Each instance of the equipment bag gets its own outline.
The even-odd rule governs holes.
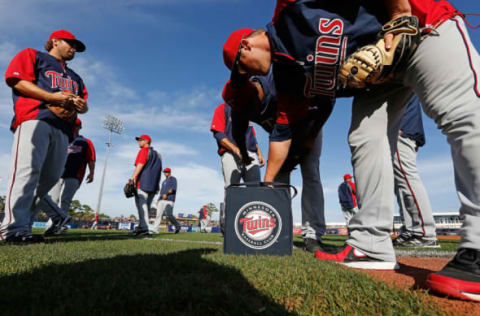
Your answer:
[[[224,253],[229,254],[253,254],[276,255],[292,255],[292,239],[293,238],[291,201],[297,194],[296,188],[290,185],[281,183],[248,182],[240,184],[233,184],[226,188],[225,220]],[[292,197],[290,188],[295,191]]]

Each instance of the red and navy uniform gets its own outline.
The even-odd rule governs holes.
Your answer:
[[[145,147],[140,149],[137,155],[135,162],[135,166],[140,163],[144,165],[143,169],[138,176],[136,181],[137,187],[146,192],[157,192],[159,189],[159,184],[161,176],[162,168],[162,163],[161,156],[151,147]]]
[[[415,141],[418,147],[422,147],[425,143],[425,137],[423,125],[421,105],[420,101],[417,95],[415,93],[411,98],[408,104],[404,115],[402,119],[400,131],[401,135],[405,137],[409,138]]]
[[[339,201],[342,207],[346,209],[352,209],[356,207],[357,207],[356,194],[356,188],[355,183],[346,181],[345,181],[340,184],[340,185],[338,189],[339,199]]]
[[[81,184],[85,174],[87,162],[88,163],[97,161],[96,160],[95,150],[93,144],[89,139],[79,135],[74,140],[68,147],[68,154],[64,172],[61,178],[76,178]]]
[[[238,146],[234,139],[233,135],[232,116],[232,111],[231,107],[227,104],[220,104],[216,109],[213,116],[211,124],[211,129],[217,142],[218,148],[218,154],[222,155],[228,150],[221,145],[221,139],[226,138],[231,142],[237,146]],[[248,151],[253,152],[257,152],[257,142],[255,132],[253,126],[250,122],[245,134],[246,147]]]
[[[205,219],[207,219],[207,216],[208,212],[206,207],[202,207],[199,212],[199,218],[200,220]]]
[[[48,92],[56,92],[63,91],[73,93],[82,97],[85,101],[88,96],[87,90],[80,76],[53,56],[47,53],[28,48],[18,53],[10,63],[5,74],[6,83],[11,87],[16,83],[16,80],[24,80],[32,82],[42,89]],[[55,115],[45,106],[46,102],[44,100],[40,100],[23,95],[13,88],[13,94],[14,110],[15,114],[12,120],[11,129],[13,131],[23,122],[29,120],[42,120],[61,130],[69,135],[73,127],[72,123],[66,122]]]
[[[167,195],[167,198],[164,200],[175,202],[177,187],[177,181],[175,177],[171,176],[170,177],[164,180],[161,187],[159,199],[163,199],[163,194]],[[172,193],[169,193],[170,190],[172,190]]]

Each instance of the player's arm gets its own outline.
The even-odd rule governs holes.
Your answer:
[[[136,163],[138,164],[136,165],[135,170],[133,174],[130,178],[129,181],[133,181],[135,182],[137,178],[143,169],[143,168],[145,164],[140,163]]]
[[[71,98],[66,94],[62,92],[57,92],[51,93],[46,91],[42,89],[32,82],[25,80],[15,78],[7,81],[7,82],[11,87],[19,92],[23,95],[40,100],[44,100],[45,102],[59,106],[65,106],[69,103]]]
[[[224,135],[222,136],[225,136],[221,138],[220,143],[222,146],[235,155],[240,159],[242,158],[242,156],[238,147],[234,144]]]
[[[266,162],[262,152],[261,152],[260,148],[257,142],[256,148],[257,146],[257,154],[259,162],[260,167],[263,167],[265,165],[265,161]]]
[[[92,182],[94,178],[95,162],[96,161],[91,161],[87,163],[89,169],[89,173],[86,179],[87,184]]]
[[[280,170],[288,155],[291,143],[291,138],[283,141],[270,141],[269,144],[268,162],[267,164],[266,171],[264,179],[264,182],[273,182],[276,176]]]

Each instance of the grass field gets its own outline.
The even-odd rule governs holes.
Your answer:
[[[0,245],[0,315],[130,314],[136,315],[322,315],[440,315],[441,311],[426,303],[424,290],[406,291],[398,290],[374,280],[365,274],[330,263],[321,262],[305,251],[296,248],[292,257],[248,256],[223,255],[221,234],[184,233],[176,235],[164,232],[150,239],[133,239],[126,233],[118,231],[103,231],[71,230],[65,235],[49,238],[46,243],[22,246]],[[327,236],[324,241],[334,244],[342,244],[345,238],[338,236]],[[455,242],[442,241],[442,250],[456,250]],[[296,236],[295,245],[300,248],[303,242]]]

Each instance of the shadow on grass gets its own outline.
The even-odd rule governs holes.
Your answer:
[[[45,239],[45,243],[56,243],[84,241],[93,241],[97,240],[101,241],[108,240],[119,240],[134,239],[136,240],[143,239],[143,237],[134,237],[131,233],[113,232],[108,234],[99,232],[98,234],[92,233],[72,232],[68,232],[67,234],[48,237]],[[168,236],[174,234],[166,232],[164,233],[156,234],[155,237],[162,236]]]
[[[256,290],[237,269],[205,260],[202,256],[218,249],[204,248],[159,255],[149,254],[145,255],[121,256],[69,264],[51,264],[23,274],[0,277],[0,306],[2,315],[23,315],[27,314],[44,315],[88,314],[171,315],[295,315],[285,310],[284,306],[278,304]]]

